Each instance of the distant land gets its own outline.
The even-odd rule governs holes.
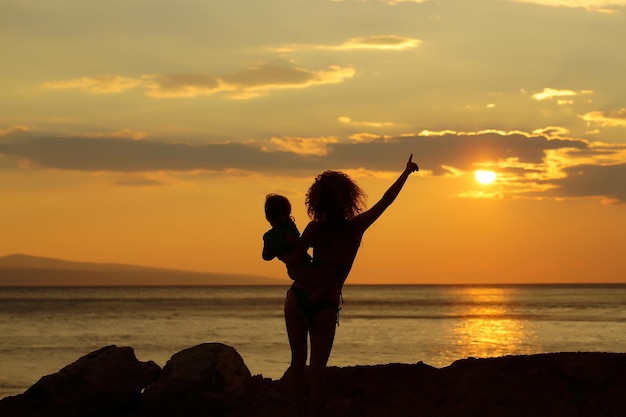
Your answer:
[[[92,263],[76,262],[51,258],[33,256],[22,254],[12,254],[0,258],[0,286],[189,286],[204,285],[208,286],[247,285],[288,285],[290,281],[261,276],[187,271],[146,267],[131,265],[108,263]]]

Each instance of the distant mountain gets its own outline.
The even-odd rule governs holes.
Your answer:
[[[156,268],[143,267],[130,265],[107,263],[96,263],[76,262],[44,257],[39,257],[22,254],[14,254],[3,257],[0,257],[0,268],[17,268],[40,269],[67,270],[78,270],[91,271],[95,270],[104,271],[118,271],[139,270],[160,270]]]
[[[231,274],[200,272],[146,267],[131,265],[108,263],[90,263],[78,262],[19,254],[0,257],[0,286],[111,286],[126,285],[133,286],[156,285],[179,285],[183,286],[202,285],[287,285],[289,281],[260,276],[237,274]]]

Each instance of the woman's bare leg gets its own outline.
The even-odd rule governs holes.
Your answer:
[[[290,398],[298,416],[302,416],[306,415],[306,369],[308,328],[305,317],[298,305],[295,295],[289,290],[286,297],[284,311],[288,337],[291,350],[291,364],[288,371],[287,380]]]
[[[310,332],[311,338],[310,386],[309,391],[309,417],[319,417],[324,415],[326,402],[325,381],[325,377],[324,373],[332,348],[335,334],[337,315],[337,311],[332,309],[325,309],[317,314]]]

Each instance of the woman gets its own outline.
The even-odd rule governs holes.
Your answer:
[[[287,295],[285,303],[285,319],[292,355],[288,378],[290,394],[299,414],[304,416],[306,407],[306,379],[307,337],[311,342],[309,402],[309,417],[322,416],[324,409],[324,385],[323,374],[333,345],[342,287],[347,278],[359,248],[363,234],[395,200],[410,174],[418,170],[418,166],[413,162],[411,154],[404,171],[373,207],[365,211],[365,194],[346,174],[336,171],[327,171],[318,176],[308,191],[306,201],[308,213],[312,220],[303,231],[299,244],[313,249],[313,263],[323,271],[325,278],[322,282],[302,279],[295,280]],[[310,295],[314,294],[322,294],[319,300]]]

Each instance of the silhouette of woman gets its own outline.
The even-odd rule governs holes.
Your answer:
[[[358,251],[363,234],[394,201],[402,189],[409,175],[419,169],[413,161],[411,154],[405,169],[377,203],[365,212],[365,194],[345,173],[337,171],[326,171],[316,177],[306,196],[307,211],[312,220],[307,226],[298,241],[299,245],[313,248],[313,263],[324,272],[325,280],[296,279],[287,293],[284,310],[288,337],[291,349],[291,364],[287,374],[290,394],[298,415],[305,415],[307,407],[306,394],[306,380],[307,338],[310,338],[311,350],[309,371],[308,416],[315,417],[323,415],[325,404],[324,371],[332,349],[338,315],[342,287],[347,278]],[[321,294],[321,299],[312,299],[311,293]],[[324,290],[320,293],[319,286],[324,286]]]

